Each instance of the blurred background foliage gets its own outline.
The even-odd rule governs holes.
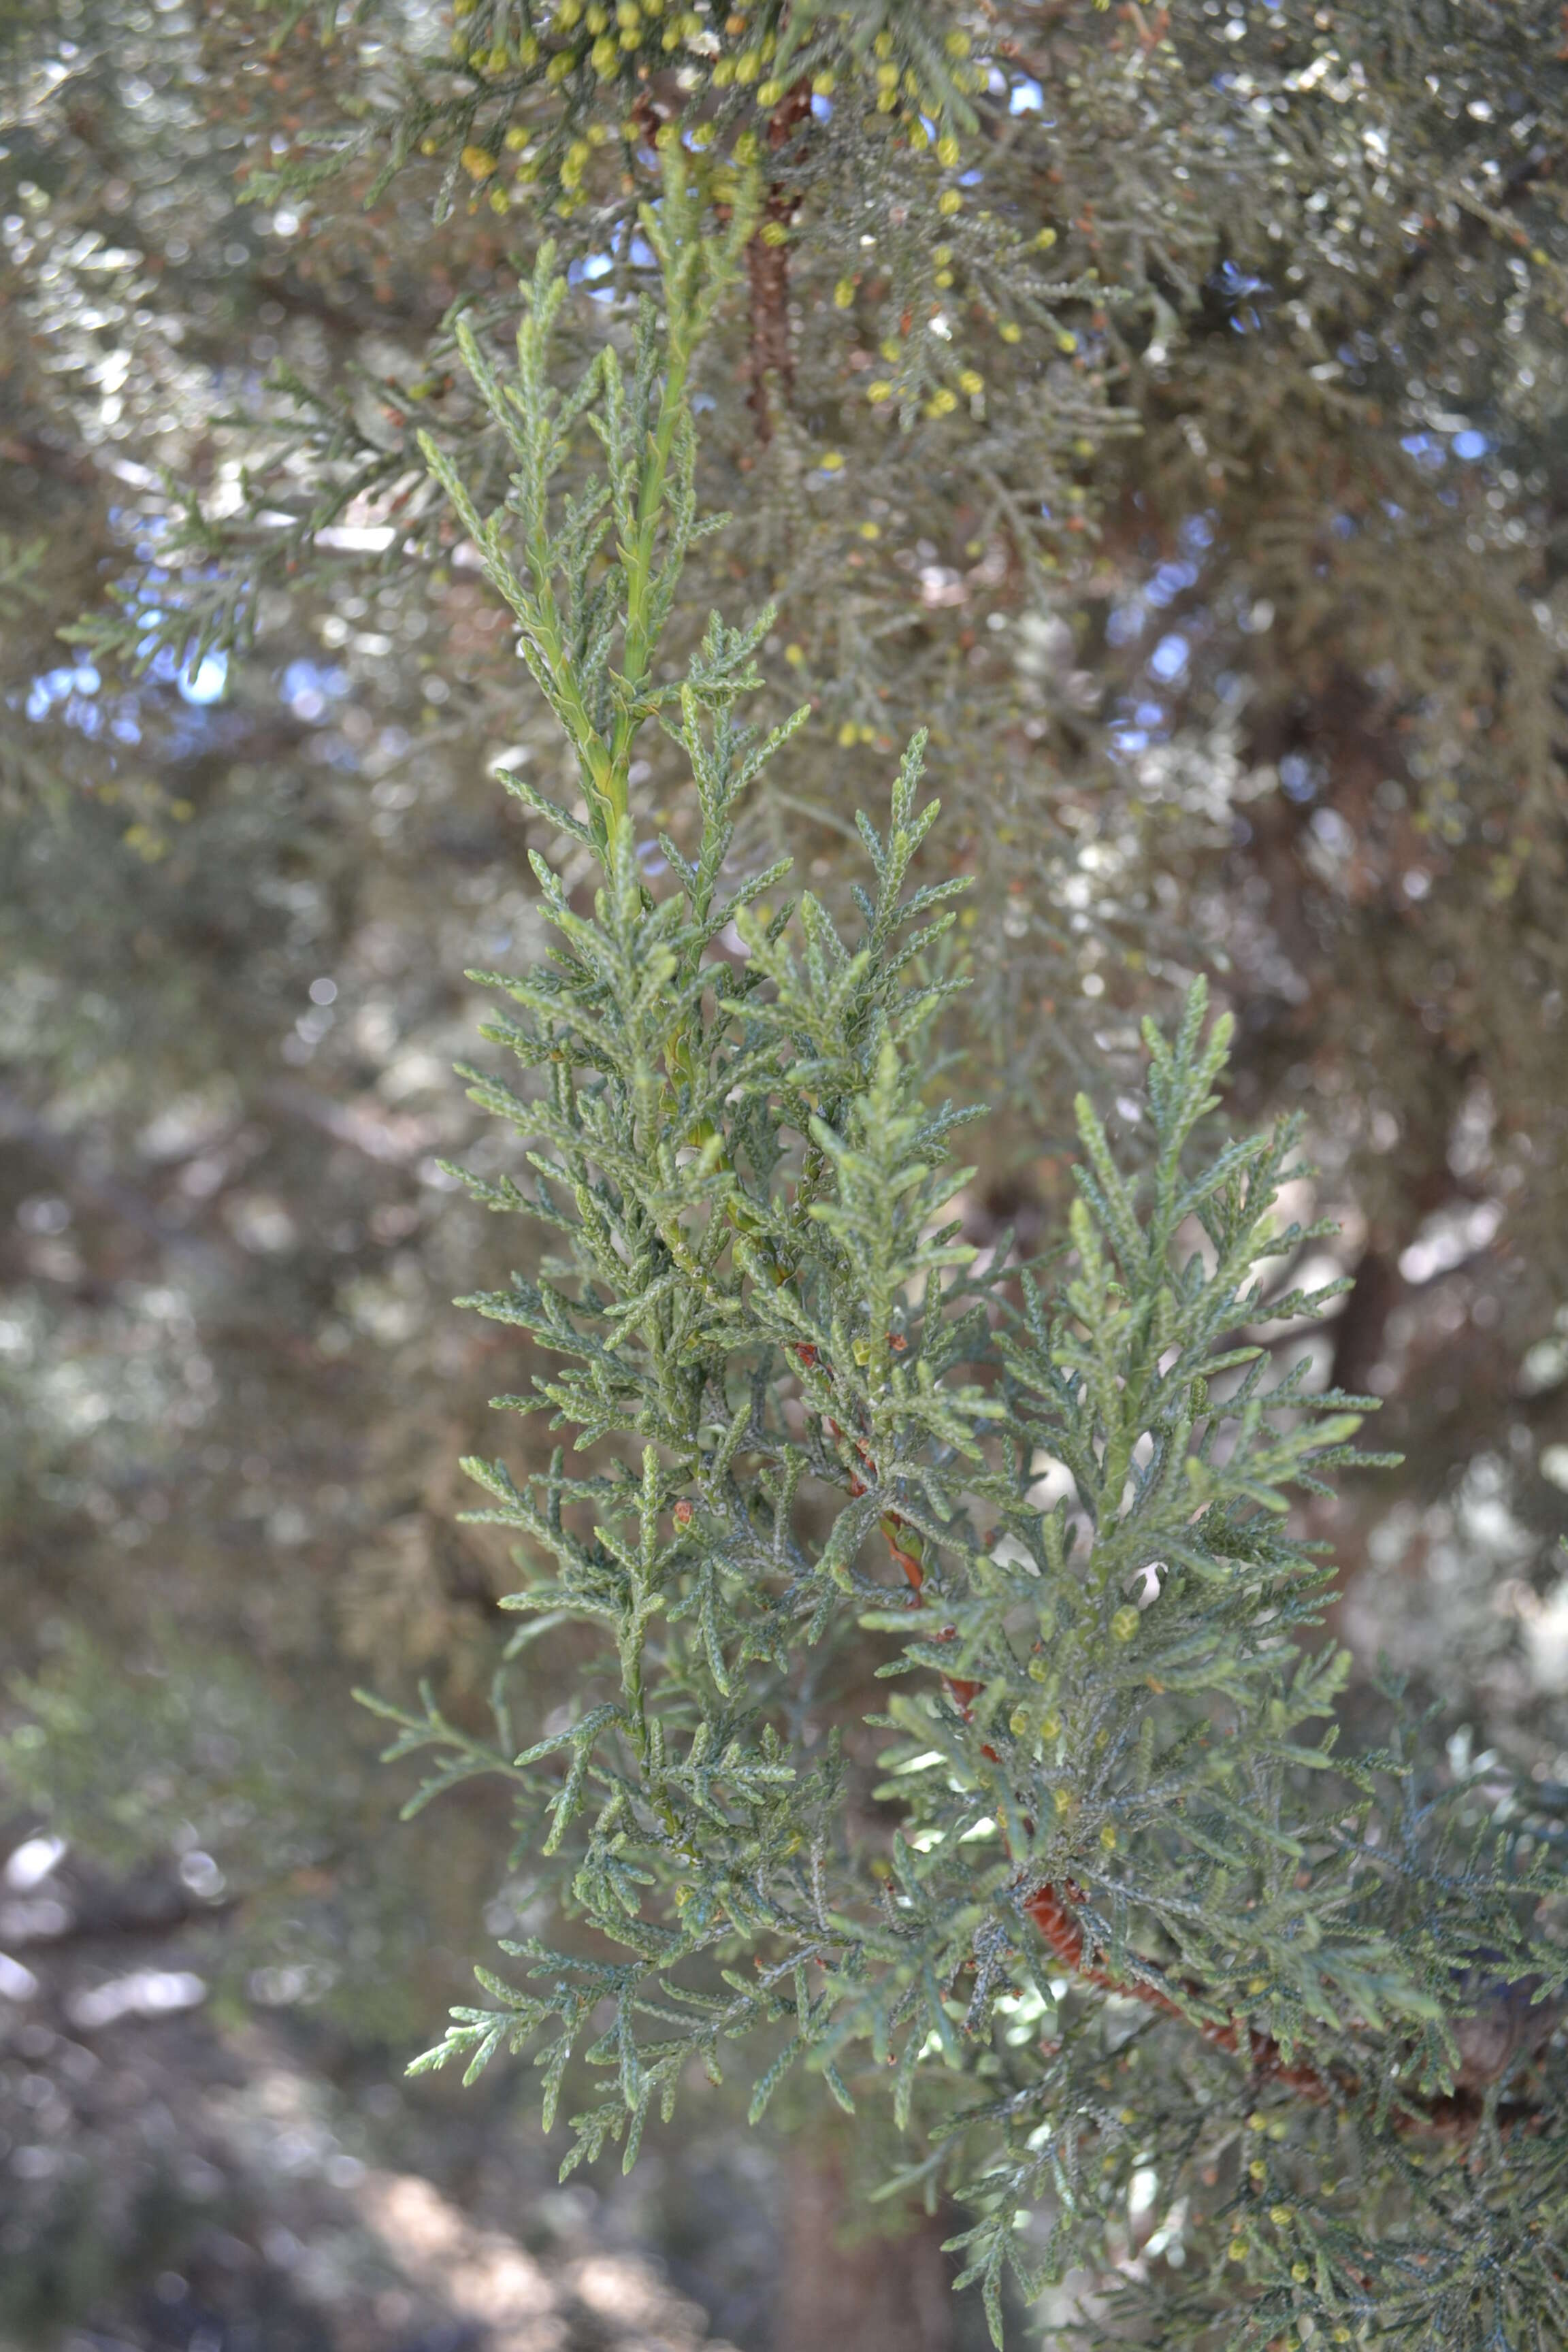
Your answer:
[[[459,1454],[486,1444],[486,1398],[530,1368],[448,1300],[498,1278],[502,1239],[439,1171],[490,1151],[450,1074],[476,1024],[466,971],[536,951],[527,850],[550,837],[490,777],[506,763],[576,792],[495,609],[410,453],[426,424],[479,479],[496,457],[450,363],[453,304],[500,339],[544,227],[572,259],[578,345],[622,332],[646,264],[630,209],[658,181],[658,123],[684,119],[721,204],[756,101],[716,67],[754,39],[746,12],[692,11],[693,35],[571,85],[542,80],[495,5],[319,12],[225,0],[5,0],[0,319],[0,1399],[7,1685],[0,1716],[0,2333],[20,2344],[263,2346],[817,2344],[964,2344],[931,2230],[868,2238],[847,2151],[816,2116],[792,2142],[746,2134],[728,2105],[635,2176],[552,2192],[552,2161],[499,2074],[465,2097],[398,2075],[464,1979],[470,1927],[534,1926],[526,1875],[497,1880],[507,1818],[480,1786],[403,1831],[353,1682],[479,1713],[497,1651],[505,1554],[457,1519]],[[1564,783],[1565,73],[1555,7],[1052,5],[924,10],[977,44],[950,89],[848,102],[885,11],[816,11],[847,59],[766,149],[770,215],[786,230],[705,361],[705,499],[735,510],[691,596],[779,600],[769,692],[814,705],[740,854],[790,848],[831,898],[855,801],[878,807],[907,729],[929,721],[948,855],[973,871],[976,987],[959,1041],[992,1107],[966,1210],[975,1237],[1053,1234],[1079,1083],[1126,1125],[1136,1023],[1204,969],[1239,1014],[1237,1116],[1301,1108],[1338,1241],[1295,1278],[1355,1277],[1331,1320],[1290,1335],[1321,1375],[1386,1398],[1378,1434],[1405,1463],[1313,1511],[1343,1570],[1338,1628],[1368,1668],[1384,1649],[1434,1701],[1458,1768],[1568,1780],[1568,817]],[[647,804],[673,786],[651,747]]]

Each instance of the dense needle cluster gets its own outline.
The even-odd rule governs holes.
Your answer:
[[[842,820],[813,782],[826,741],[871,763],[921,724],[952,846],[1010,924],[977,926],[970,1025],[1034,1120],[1055,1108],[1033,1006],[1051,996],[1081,1052],[1063,951],[1091,985],[1195,956],[1189,919],[1223,857],[1273,898],[1282,946],[1250,974],[1287,1058],[1313,951],[1347,971],[1344,996],[1313,986],[1312,1035],[1395,1095],[1407,1130],[1428,1116],[1413,1055],[1382,1018],[1396,1000],[1442,1041],[1448,1102],[1476,1057],[1512,1073],[1523,1127],[1550,1118],[1552,1043],[1534,1044],[1537,1008],[1563,995],[1555,459],[1564,394],[1565,252],[1554,191],[1568,106],[1555,0],[1518,6],[1057,5],[525,6],[509,0],[447,16],[380,0],[342,25],[293,1],[264,58],[247,6],[204,17],[196,56],[206,112],[247,125],[243,182],[259,224],[287,222],[290,299],[341,319],[374,282],[377,333],[327,373],[280,360],[270,391],[226,429],[223,484],[160,499],[157,596],[132,566],[121,610],[92,618],[95,655],[175,660],[248,637],[272,591],[352,570],[436,590],[446,549],[416,444],[432,422],[472,483],[499,481],[505,448],[455,349],[458,310],[488,345],[503,345],[517,270],[551,235],[587,310],[621,330],[654,270],[637,208],[658,198],[672,150],[721,215],[756,174],[762,208],[718,336],[704,491],[718,505],[743,468],[745,526],[697,552],[690,604],[705,609],[737,566],[781,622],[761,661],[771,710],[808,697],[813,716],[740,824],[832,861]],[[60,288],[94,282],[66,229],[28,267]],[[1476,949],[1499,905],[1515,911],[1520,955],[1506,962]],[[329,551],[342,528],[391,540],[378,561]],[[1420,897],[1423,951],[1406,951],[1407,876]],[[1062,803],[1091,781],[1097,838]],[[1061,894],[1086,846],[1095,864],[1068,915]],[[1557,1262],[1562,1216],[1545,1214],[1531,1244]],[[1360,919],[1313,905],[1321,872]],[[61,332],[61,294],[36,304]],[[1290,798],[1248,814],[1286,777]]]

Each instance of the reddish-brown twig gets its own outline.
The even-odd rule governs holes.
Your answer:
[[[1061,1888],[1046,1882],[1026,1897],[1023,1909],[1060,1966],[1080,1985],[1141,2001],[1161,2015],[1182,2019],[1215,2048],[1247,2059],[1254,2079],[1273,2081],[1314,2103],[1325,2104],[1336,2095],[1353,2096],[1361,2085],[1354,2074],[1331,2079],[1312,2064],[1288,2063],[1278,2039],[1233,2018],[1224,2022],[1196,2015],[1150,1976],[1118,1977],[1104,1965],[1104,1954],[1089,1948],[1073,1907],[1082,1900],[1081,1890],[1068,1878]],[[1396,2131],[1431,2130],[1458,2139],[1473,2138],[1484,2104],[1472,2086],[1461,2082],[1453,2094],[1419,2107],[1398,2102],[1390,2116]],[[917,1532],[894,1510],[881,1517],[880,1529],[891,1558],[907,1580],[913,1606],[924,1590],[925,1571]],[[966,1721],[984,1685],[977,1680],[943,1674],[942,1682]],[[1505,2129],[1540,2117],[1539,2111],[1521,2104],[1499,2112]],[[821,1356],[814,1343],[800,1343],[793,1349],[803,1369],[816,1368]],[[1180,1990],[1195,2004],[1205,1998],[1203,1987],[1184,1979]],[[873,1481],[877,1469],[865,1444],[857,1439],[856,1449]],[[865,1494],[867,1485],[852,1472],[848,1486],[853,1496]],[[1000,1765],[998,1751],[987,1741],[980,1752],[990,1764]],[[843,1437],[839,1425],[829,1417],[825,1425],[836,1442]],[[956,1640],[956,1628],[948,1625],[936,1638]]]

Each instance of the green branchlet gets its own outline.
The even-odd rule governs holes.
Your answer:
[[[479,1770],[500,1772],[587,1943],[571,1953],[511,1944],[531,1990],[480,1973],[489,2005],[460,2010],[425,2067],[534,2049],[549,2118],[574,2052],[606,2079],[574,2124],[566,2169],[618,2142],[629,2165],[655,2105],[668,2116],[694,2056],[715,2079],[736,2044],[761,2047],[754,2116],[797,2063],[847,2107],[879,2079],[925,2147],[902,2178],[970,2199],[978,2217],[960,2242],[998,2329],[1007,2267],[1031,2295],[1117,2242],[1134,2172],[1156,2175],[1189,2250],[1170,2293],[1231,2309],[1231,2344],[1376,2323],[1415,2346],[1393,2265],[1325,2191],[1337,2137],[1403,2166],[1400,2134],[1454,2091],[1456,1986],[1483,1952],[1494,1975],[1564,1979],[1527,1919],[1555,1882],[1425,1801],[1400,1759],[1347,1760],[1334,1744],[1343,1654],[1316,1645],[1332,1570],[1289,1530],[1288,1498],[1345,1463],[1368,1400],[1314,1391],[1304,1362],[1282,1371],[1270,1327],[1310,1304],[1269,1284],[1313,1235],[1278,1218],[1293,1131],[1205,1147],[1230,1034],[1194,986],[1175,1039],[1147,1029],[1145,1175],[1128,1178],[1087,1099],[1066,1275],[1056,1284],[964,1244],[948,1139],[963,1113],[933,1103],[936,1019],[957,981],[933,960],[957,884],[918,879],[920,743],[895,782],[886,832],[858,820],[871,869],[854,939],[811,897],[773,905],[784,871],[734,872],[732,812],[785,732],[759,741],[738,716],[766,616],[736,632],[716,618],[679,684],[655,660],[682,560],[696,537],[689,368],[746,229],[706,236],[676,174],[648,229],[665,279],[628,361],[605,350],[567,399],[553,393],[548,351],[563,286],[542,257],[509,380],[467,339],[469,369],[517,460],[505,504],[482,515],[433,441],[426,449],[578,761],[587,817],[573,817],[520,776],[507,785],[598,861],[591,911],[533,856],[552,954],[521,978],[479,975],[505,1002],[484,1033],[520,1065],[520,1090],[470,1070],[473,1099],[516,1130],[531,1183],[463,1178],[486,1206],[542,1220],[559,1254],[469,1305],[526,1336],[549,1366],[501,1406],[546,1415],[595,1465],[515,1481],[502,1464],[469,1462],[491,1521],[521,1538],[522,1635],[584,1622],[604,1641],[568,1723],[518,1750],[499,1676],[493,1748],[424,1709],[402,1714],[394,1755],[436,1753],[418,1802]],[[681,745],[698,806],[694,846],[664,840],[660,887],[630,809],[633,746],[651,721]],[[1250,2214],[1226,2153],[1258,2109],[1280,2118],[1299,2154],[1290,2232]],[[852,1808],[836,1737],[869,1639],[889,1681],[874,1787]],[[593,429],[604,470],[569,502],[555,496],[574,436]],[[1417,2208],[1417,2269],[1447,2226]],[[1234,2236],[1256,2253],[1238,2291]]]
[[[458,347],[483,403],[516,462],[506,506],[481,520],[458,475],[428,433],[418,443],[518,625],[520,650],[579,758],[595,839],[614,856],[626,820],[630,745],[643,723],[677,698],[653,681],[650,667],[689,547],[726,519],[695,517],[695,432],[686,389],[692,358],[755,223],[755,193],[742,192],[722,230],[703,234],[701,205],[673,156],[661,205],[643,207],[643,228],[662,269],[664,319],[646,299],[639,311],[635,356],[629,370],[605,347],[570,397],[557,395],[547,361],[566,286],[549,242],[542,246],[517,339],[518,376],[508,383],[498,378],[466,321],[457,323]],[[761,632],[731,635],[714,625],[700,683],[721,707],[751,683],[750,659]],[[603,443],[605,469],[589,489],[555,509],[552,490],[582,426]],[[509,788],[531,797],[521,779],[508,778]]]

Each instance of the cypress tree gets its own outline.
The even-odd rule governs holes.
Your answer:
[[[752,1943],[751,2009],[734,2012],[762,2079],[781,2055],[856,2102],[858,2136],[876,2133],[859,2053],[909,2057],[907,2183],[969,2194],[994,2307],[1009,2247],[1024,2285],[1080,2260],[1121,2301],[1081,2324],[1154,2340],[1553,2341],[1551,1830],[1528,1792],[1436,1775],[1414,1735],[1310,1769],[1294,1700],[1337,1696],[1310,1628],[1335,1599],[1325,1558],[1285,1540],[1275,1502],[1350,1433],[1334,1427],[1394,1386],[1408,1463],[1364,1482],[1333,1524],[1342,1559],[1380,1490],[1426,1504],[1452,1466],[1526,1434],[1545,1459],[1561,1289],[1562,808],[1553,425],[1561,404],[1556,11],[1546,7],[244,7],[153,21],[110,0],[5,28],[28,79],[9,135],[32,178],[8,225],[13,402],[50,492],[104,457],[93,342],[100,289],[137,314],[129,447],[163,455],[167,410],[189,394],[163,321],[212,291],[212,257],[157,253],[160,160],[132,104],[47,110],[55,32],[72,40],[68,100],[126,55],[214,155],[245,141],[268,292],[331,359],[300,360],[208,443],[223,482],[140,489],[121,610],[89,616],[87,659],[197,667],[207,653],[275,648],[283,597],[376,593],[454,669],[461,726],[543,746],[513,668],[464,642],[451,581],[477,548],[566,730],[563,797],[515,775],[564,961],[517,982],[524,1061],[553,1024],[566,1060],[521,1110],[479,1081],[486,1104],[585,1175],[590,1205],[545,1173],[531,1206],[566,1218],[562,1262],[490,1297],[489,1308],[566,1357],[550,1401],[594,1460],[491,1493],[501,1526],[658,1658],[642,1717],[687,1755],[670,1788],[717,1841],[698,1878],[660,1843],[635,1708],[615,1675],[590,1675],[559,1759],[527,1752],[542,1677],[513,1674],[526,1730],[489,1744],[417,1713],[403,1734],[435,1745],[441,1783],[498,1771],[590,1933],[561,1967],[573,2003],[610,1980],[580,1972],[605,1921],[635,1922],[616,2092],[584,2112],[584,2148],[637,2128],[697,2050],[691,2004],[644,2011],[650,1967],[679,1984]],[[1259,1223],[1286,1142],[1182,1125],[1217,1074],[1172,986],[1205,965],[1247,1017],[1228,1042],[1247,1123],[1320,1088],[1311,1111],[1368,1234],[1350,1304],[1280,1298],[1238,1257],[1313,1246]],[[0,775],[32,841],[88,873],[54,829],[63,773],[97,858],[121,835],[149,904],[169,843],[204,839],[156,765],[87,735],[57,773],[20,730]],[[976,1156],[1019,1162],[1025,1223],[1069,1255],[1026,1275],[1003,1249],[984,1266],[928,1258],[948,1199],[945,1055],[991,1115]],[[1403,1371],[1404,1266],[1425,1221],[1505,1205],[1494,1315]],[[1328,1335],[1348,1399],[1275,1386],[1267,1307]],[[104,262],[97,208],[112,151],[162,277]],[[521,407],[499,392],[522,273],[554,316]],[[288,795],[228,813],[207,861],[290,851]],[[35,512],[5,554],[25,692],[40,599]],[[900,964],[899,875],[908,896],[973,881],[952,929]],[[496,1995],[458,2042],[562,2023],[536,1986]],[[700,439],[671,391],[668,336],[683,319],[703,394]],[[506,488],[521,462],[586,503],[531,516]],[[868,1655],[900,1668],[885,1723],[858,1729]],[[938,824],[896,746],[922,725]],[[772,939],[792,853],[816,891]],[[639,469],[642,421],[664,425],[663,489]],[[552,382],[585,406],[544,454]],[[774,1973],[824,1907],[802,1986]],[[637,1161],[609,1174],[585,1141],[613,1129]],[[590,552],[605,435],[612,539]],[[541,654],[539,554],[562,631]]]

